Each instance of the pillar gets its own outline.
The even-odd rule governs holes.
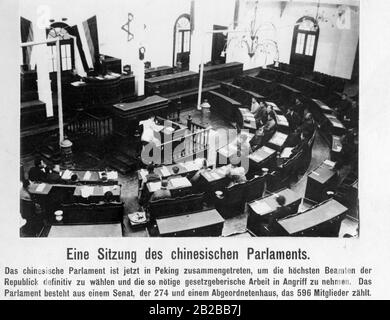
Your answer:
[[[33,68],[35,63],[37,67],[37,78],[38,92],[39,100],[45,103],[46,109],[46,117],[53,117],[53,105],[51,87],[51,82],[49,76],[50,69],[49,65],[51,58],[49,55],[49,49],[47,45],[38,45],[33,47],[32,52],[32,58],[31,64]],[[45,29],[37,27],[37,24],[34,24],[34,41],[46,41],[46,33]]]

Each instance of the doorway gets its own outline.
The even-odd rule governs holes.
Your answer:
[[[225,34],[221,32],[219,33],[213,33],[212,44],[212,50],[211,61],[212,65],[222,64],[226,63],[226,53],[227,33]],[[226,30],[229,28],[226,26],[214,25],[213,30]]]
[[[190,51],[191,43],[191,34],[190,15],[186,14],[182,14],[184,15],[179,16],[175,23],[174,30],[173,56],[173,61],[172,65],[183,71],[188,70],[189,68]]]
[[[318,41],[319,35],[319,28],[317,23],[315,19],[311,17],[301,17],[297,22],[294,28],[290,60],[290,64],[297,66],[301,69],[306,72],[313,71],[315,62]]]

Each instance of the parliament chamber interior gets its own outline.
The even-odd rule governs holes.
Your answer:
[[[114,4],[106,1],[51,1],[49,6],[42,6],[38,0],[21,2],[20,19],[20,73],[21,97],[20,122],[20,237],[328,237],[353,238],[359,236],[358,181],[359,101],[359,0],[214,0],[118,1]]]

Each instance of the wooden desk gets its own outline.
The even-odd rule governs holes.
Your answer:
[[[115,224],[103,224],[81,225],[55,225],[51,226],[48,236],[50,238],[62,238],[64,237],[68,238],[77,237],[83,238],[85,237],[89,238],[96,237],[100,238],[107,237],[122,237],[122,230],[120,222]]]
[[[215,209],[202,211],[179,216],[169,217],[160,219],[156,219],[156,221],[160,236],[165,237],[198,237],[202,236],[215,237],[221,236],[223,227],[225,221]]]
[[[172,74],[168,74],[152,78],[145,79],[145,93],[148,95],[153,95],[158,91],[162,94],[166,94],[171,93],[177,91],[181,91],[186,89],[195,88],[198,83],[199,79],[198,73],[191,71],[186,71]]]
[[[217,80],[230,79],[235,78],[241,75],[243,71],[243,64],[239,62],[232,62],[223,64],[218,65],[206,66],[204,68],[204,81]]]
[[[240,103],[226,96],[215,91],[209,91],[206,96],[211,106],[211,111],[219,114],[223,117],[229,121],[235,122],[238,118],[240,113],[238,109],[242,106]]]
[[[101,173],[102,175],[103,171],[89,170],[81,170],[67,169],[69,170],[61,170],[60,174],[62,179],[66,183],[70,183],[71,185],[71,181],[70,178],[72,174],[77,174],[79,181],[77,182],[84,184],[100,184],[109,185],[118,184],[118,172],[116,171],[109,171],[107,174],[108,180],[104,183],[101,178]],[[64,176],[64,174],[67,171],[67,172]]]
[[[285,84],[278,84],[278,87],[282,89],[285,93],[286,92],[290,94],[294,94],[297,95],[301,93],[301,91],[297,89],[292,87]]]
[[[163,166],[155,168],[155,173],[159,175],[160,177],[164,178],[168,178],[173,175],[174,175],[173,171],[173,167],[178,167],[179,169],[178,175],[180,175],[190,177],[200,169],[202,165],[201,161],[197,161],[195,160],[193,161],[186,162],[180,163],[178,163],[166,166]],[[148,173],[146,169],[141,169],[137,171],[137,174],[139,182],[139,188],[141,185],[141,183],[145,178]]]
[[[173,177],[168,180],[168,184],[167,189],[171,191],[172,197],[177,197],[183,195],[184,195],[190,192],[192,188],[192,185],[188,178],[184,177]],[[148,192],[151,196],[157,189],[158,191],[161,187],[161,181],[156,181],[158,182],[150,182],[146,184]]]
[[[318,167],[309,174],[308,176],[305,195],[305,198],[315,202],[320,202],[327,199],[326,192],[333,189],[337,182],[337,173],[332,167],[328,165],[324,162]]]
[[[169,66],[158,66],[160,67],[145,69],[145,79],[162,76],[163,75],[168,74],[172,74],[173,72],[173,67]]]
[[[245,89],[262,95],[263,96],[268,97],[271,93],[271,89],[274,83],[270,80],[252,76],[244,76],[237,79],[236,83],[241,87]]]
[[[238,152],[237,145],[236,141],[218,149],[217,154],[217,166],[225,165],[230,164],[232,156],[238,158]]]
[[[54,189],[59,189],[63,190],[68,193],[71,191],[74,198],[75,196],[74,203],[79,200],[76,198],[81,198],[82,194],[82,190],[85,188],[91,188],[92,193],[89,197],[90,200],[97,201],[103,200],[105,192],[110,191],[113,193],[114,198],[115,202],[120,200],[121,191],[121,187],[118,185],[109,185],[105,186],[99,185],[100,186],[74,185],[53,184],[45,183],[36,184],[38,183],[32,183],[29,188],[30,193],[34,195],[40,196],[44,196],[45,199],[50,199],[51,195],[51,191]]]
[[[294,77],[290,72],[285,71],[278,69],[269,68],[265,69],[260,69],[259,74],[258,74],[260,77],[274,81],[290,84],[293,81]]]
[[[345,134],[346,129],[339,119],[338,120],[336,116],[330,114],[326,114],[325,117],[327,118],[329,125],[330,134],[332,135],[336,135],[341,136]]]
[[[306,78],[300,77],[296,78],[295,78],[293,83],[295,87],[305,93],[307,96],[315,98],[322,98],[326,96],[328,91],[326,87],[324,85]]]
[[[238,158],[238,151],[237,147],[238,143],[238,137],[236,137],[233,141],[217,150],[217,162],[216,160],[217,166],[218,166],[230,164],[232,159],[237,158]],[[254,135],[252,133],[248,133],[243,131],[241,134],[246,136],[247,137],[247,141],[250,142]],[[245,156],[243,153],[241,156]]]
[[[326,115],[334,115],[334,114],[333,110],[322,101],[318,99],[306,99],[307,104],[309,107],[310,111],[313,115],[314,119],[319,123],[321,124],[327,121]]]
[[[284,229],[284,235],[295,236],[324,237],[337,237],[339,232],[341,222],[344,214],[349,210],[334,199],[331,199],[315,207],[295,216],[286,218],[277,222]]]
[[[116,201],[120,201],[121,189],[121,187],[117,185],[113,186],[76,186],[73,196],[77,198],[82,198],[82,194],[83,190],[86,190],[86,188],[91,188],[92,194],[88,197],[99,201],[104,199],[104,194],[109,191],[113,193],[113,200]]]
[[[214,197],[214,192],[218,190],[222,191],[228,184],[229,183],[229,179],[227,177],[228,170],[229,166],[225,166],[211,170],[209,170],[200,174],[201,180],[201,182],[204,187],[204,189],[209,196]]]
[[[38,195],[42,195],[47,196],[49,193],[52,187],[52,184],[46,183],[31,183],[29,187],[29,191],[31,194]]]
[[[255,132],[257,128],[256,119],[255,119],[253,114],[246,108],[239,108],[239,110],[241,114],[243,126],[243,128],[250,130],[250,132],[254,133]]]
[[[290,131],[289,124],[289,123],[285,116],[276,112],[275,111],[276,119],[276,120],[278,131],[280,131],[283,133],[287,133]],[[280,109],[279,110],[280,112]]]
[[[129,103],[118,103],[113,106],[113,128],[115,134],[125,138],[129,138],[138,126],[140,120],[146,119],[152,115],[163,115],[167,112],[168,106],[168,99],[155,95],[146,98],[142,100]]]
[[[245,108],[250,109],[252,101],[252,97],[258,100],[259,101],[265,101],[265,97],[255,92],[248,90],[246,90],[240,87],[233,84],[223,82],[221,83],[221,87],[219,90],[222,94],[226,95],[233,99],[242,104]]]
[[[247,229],[253,233],[258,236],[262,235],[261,232],[261,225],[268,223],[268,219],[270,214],[274,213],[279,206],[276,201],[276,197],[279,195],[283,195],[286,199],[286,207],[290,208],[292,214],[296,213],[301,202],[302,198],[297,194],[291,190],[286,188],[276,193],[254,201],[248,203],[248,212]]]
[[[276,150],[272,149],[267,146],[263,146],[251,154],[249,156],[250,171],[255,172],[259,171],[264,167],[271,168],[275,166],[276,156]]]
[[[90,98],[92,105],[97,105],[115,103],[120,101],[123,99],[130,98],[135,96],[135,79],[133,75],[122,75],[114,73],[113,74],[109,74],[103,77],[99,76],[95,77],[89,77],[85,78],[86,86],[86,93]]]
[[[288,136],[287,134],[278,131],[274,133],[274,134],[271,138],[266,144],[267,146],[280,152],[283,150],[284,146],[285,143]]]

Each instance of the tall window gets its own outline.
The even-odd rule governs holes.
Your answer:
[[[183,14],[177,19],[174,28],[174,39],[173,66],[181,65],[182,69],[188,69],[189,63],[189,58],[191,42],[191,31],[190,16],[187,14]]]
[[[290,60],[290,64],[299,65],[306,70],[313,70],[314,66],[316,52],[319,34],[319,29],[318,25],[314,19],[310,17],[303,17],[297,21],[294,31],[291,54]]]
[[[47,31],[47,39],[55,39],[60,38],[60,46],[61,50],[60,54],[61,60],[61,70],[63,71],[70,70],[74,69],[74,53],[73,40],[69,36],[68,30],[66,30],[69,26],[66,24],[61,22],[53,23]],[[57,48],[55,43],[49,43],[51,63],[51,72],[57,72]]]

